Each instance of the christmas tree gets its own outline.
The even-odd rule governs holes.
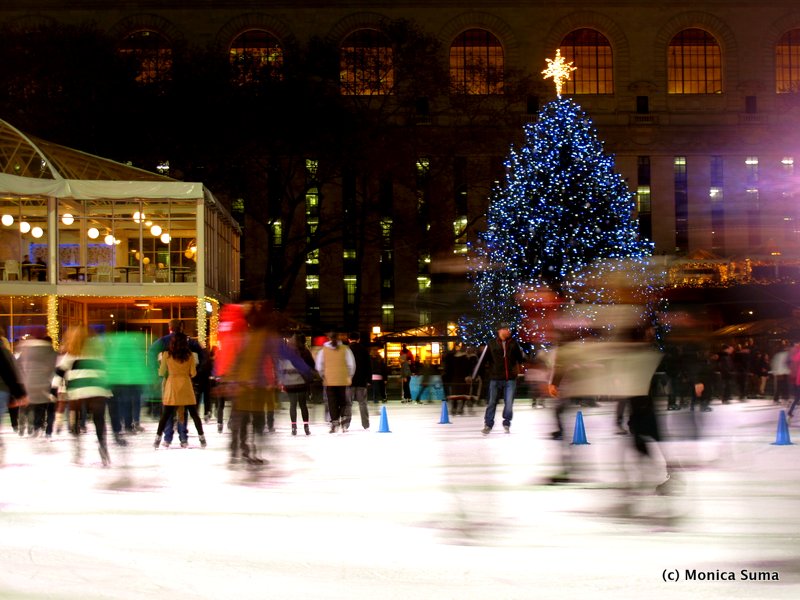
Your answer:
[[[620,175],[614,172],[613,158],[606,154],[589,117],[570,99],[561,98],[557,81],[558,98],[542,107],[535,124],[526,126],[524,144],[518,148],[513,147],[507,160],[505,182],[493,191],[487,214],[487,229],[473,246],[470,261],[471,294],[475,304],[475,316],[461,318],[462,337],[468,344],[481,344],[491,339],[498,322],[509,323],[522,339],[534,343],[541,339],[541,319],[537,319],[537,310],[542,313],[546,304],[540,301],[548,294],[555,294],[560,300],[588,308],[617,300],[613,289],[647,288],[647,263],[651,245],[639,239],[632,195]]]

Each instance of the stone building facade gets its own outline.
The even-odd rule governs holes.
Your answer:
[[[441,42],[442,53],[428,58],[449,70],[454,96],[477,98],[502,96],[504,73],[517,72],[536,77],[557,48],[580,69],[565,91],[588,112],[636,198],[642,235],[649,237],[676,285],[774,278],[792,282],[798,275],[800,244],[796,161],[800,160],[800,10],[792,0],[767,0],[756,3],[705,0],[689,3],[640,0],[543,2],[481,1],[280,1],[142,0],[135,2],[28,0],[6,0],[0,7],[0,23],[31,26],[38,22],[93,22],[119,38],[122,51],[138,52],[144,35],[159,40],[142,77],[158,77],[159,61],[174,43],[215,44],[235,60],[244,54],[274,61],[292,42],[318,36],[340,43],[343,54],[382,64],[392,43],[379,32],[386,20],[412,19]],[[437,156],[434,150],[407,157],[407,171],[421,183],[415,192],[378,181],[344,181],[325,192],[333,207],[345,205],[348,186],[373,188],[372,201],[389,204],[374,220],[375,240],[356,249],[341,241],[322,248],[296,280],[288,309],[292,316],[321,323],[345,323],[360,329],[400,329],[442,318],[455,319],[450,302],[458,295],[464,245],[480,228],[491,184],[502,176],[502,162],[510,143],[520,141],[523,126],[555,92],[541,80],[531,86],[524,101],[509,106],[513,124],[484,128],[476,139],[465,139],[459,155]],[[268,260],[271,232],[246,228],[244,290],[258,296]],[[387,94],[389,74],[365,74],[342,58],[342,93],[373,95]],[[423,139],[454,134],[448,110],[430,112],[423,97],[408,127],[426,127]],[[437,160],[447,162],[434,181],[425,180]],[[418,210],[421,194],[427,204],[426,222],[420,228]],[[358,293],[357,312],[349,314]]]

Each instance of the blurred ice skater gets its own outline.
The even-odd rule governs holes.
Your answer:
[[[71,415],[77,418],[82,405],[86,406],[91,413],[96,432],[101,460],[105,467],[109,464],[110,460],[107,448],[105,415],[107,399],[112,395],[106,379],[106,368],[100,345],[85,325],[74,325],[69,327],[66,333],[63,347],[65,352],[57,362],[54,376],[51,382],[51,396],[55,399],[63,383]],[[70,429],[75,441],[75,461],[80,463],[81,453],[79,428],[77,421]]]

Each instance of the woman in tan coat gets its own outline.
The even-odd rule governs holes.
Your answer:
[[[198,433],[201,446],[206,446],[202,420],[197,410],[196,399],[191,379],[196,375],[195,361],[188,342],[188,338],[183,332],[174,332],[167,351],[162,359],[159,371],[160,376],[166,376],[162,395],[163,407],[162,413],[158,426],[154,447],[158,449],[166,423],[170,416],[175,415],[178,420],[185,418],[183,407],[187,408],[192,418]],[[189,443],[185,440],[181,440],[181,447],[187,447]]]

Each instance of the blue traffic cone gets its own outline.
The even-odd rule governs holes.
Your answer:
[[[572,445],[587,445],[590,443],[587,441],[583,418],[582,411],[578,411],[577,413],[574,432],[573,436]]]
[[[776,440],[772,445],[793,445],[790,439],[790,435],[785,411],[781,409],[779,416]]]
[[[441,415],[440,419],[439,424],[452,424],[449,420],[448,403],[446,399],[442,401],[442,406]]]
[[[379,425],[378,433],[391,433],[389,428],[387,412],[384,405],[381,410],[380,424]]]

